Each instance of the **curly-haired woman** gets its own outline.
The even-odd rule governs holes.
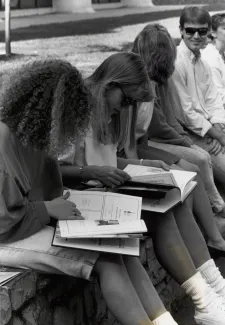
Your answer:
[[[88,103],[89,92],[85,86],[79,72],[68,63],[56,59],[56,61],[36,62],[23,68],[13,75],[3,95],[0,129],[0,264],[12,267],[31,268],[42,272],[62,274],[87,279],[94,273],[98,275],[103,295],[108,307],[122,325],[146,325],[150,324],[175,325],[176,323],[164,307],[138,258],[104,254],[92,251],[60,248],[51,246],[54,228],[48,225],[51,217],[56,220],[72,218],[82,218],[75,205],[66,200],[69,194],[62,196],[62,185],[56,157],[62,151],[79,136],[83,136],[89,124],[90,116],[90,107]],[[121,80],[130,87],[137,88],[148,81],[147,73],[144,65],[138,55],[118,54],[119,59],[125,64],[121,73]],[[103,128],[107,140],[107,124]],[[110,114],[114,111],[113,106]]]
[[[60,158],[62,162],[61,168],[65,184],[70,186],[78,180],[83,181],[96,180],[111,188],[121,184],[126,180],[127,174],[122,170],[128,163],[141,164],[139,159],[117,159],[116,152],[117,147],[123,147],[128,137],[131,153],[135,148],[135,125],[137,110],[137,102],[148,102],[153,95],[152,88],[144,81],[136,83],[141,74],[141,69],[132,70],[134,78],[128,83],[124,79],[128,72],[124,59],[117,55],[103,62],[95,72],[85,81],[92,95],[91,105],[94,113],[93,128],[85,138],[75,144],[70,151]],[[210,256],[204,239],[190,209],[185,203],[165,215],[148,213],[145,219],[152,234],[155,251],[160,262],[164,266],[177,282],[181,284],[196,306],[196,319],[199,324],[224,324],[225,311],[223,299],[219,295],[225,296],[225,282]],[[142,287],[141,301],[150,315],[149,305],[144,299],[143,293],[147,291]],[[149,166],[160,163],[158,162],[147,160],[143,162]],[[206,283],[205,273],[210,284]],[[161,166],[168,168],[162,161]],[[213,291],[212,285],[219,294]],[[218,282],[214,283],[215,275]],[[134,265],[129,270],[135,270]],[[129,53],[127,57],[135,54]]]

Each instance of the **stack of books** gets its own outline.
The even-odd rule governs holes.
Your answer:
[[[57,225],[52,244],[54,246],[68,247],[72,248],[139,256],[140,252],[140,241],[147,229],[143,220],[141,220],[141,210],[160,213],[165,213],[178,204],[184,201],[193,190],[197,184],[194,180],[196,173],[179,170],[164,171],[163,169],[136,165],[128,165],[124,170],[131,176],[131,180],[113,190],[115,192],[89,191],[71,191],[70,200],[75,203],[85,220],[69,220],[59,221]]]
[[[68,247],[73,248],[91,250],[137,256],[140,254],[140,239],[147,230],[144,220],[141,220],[141,216],[142,198],[140,197],[108,192],[82,191],[70,191],[70,200],[74,202],[84,218],[84,220],[60,220],[57,225],[52,244],[54,246]]]

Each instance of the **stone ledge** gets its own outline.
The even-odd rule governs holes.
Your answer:
[[[63,324],[70,325],[119,325],[107,308],[101,293],[97,279],[90,282],[65,276],[39,274],[34,271],[22,271],[22,274],[8,282],[8,283],[0,288],[0,325],[59,325]],[[168,309],[170,309],[172,304],[184,296],[184,292],[180,289],[180,285],[176,284],[161,266],[154,255],[151,238],[141,242],[141,253],[140,258],[161,298]]]

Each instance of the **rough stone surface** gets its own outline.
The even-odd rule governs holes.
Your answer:
[[[0,286],[0,325],[59,325],[63,324],[70,325],[120,325],[108,310],[102,296],[98,281],[95,277],[91,282],[78,279],[71,279],[66,276],[50,275],[41,275],[31,271],[25,271],[18,277],[10,281],[3,287]],[[140,258],[161,298],[168,309],[170,309],[172,305],[176,305],[176,299],[179,299],[185,294],[160,265],[155,256],[151,238],[141,242]]]

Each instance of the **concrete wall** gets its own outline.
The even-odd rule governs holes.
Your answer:
[[[151,0],[140,0],[142,1],[138,0],[121,0],[122,5],[126,6],[127,7],[148,7],[153,5]]]
[[[0,325],[60,325],[64,324],[69,325],[120,325],[114,318],[107,308],[101,293],[97,279],[93,279],[92,283],[63,276],[46,276],[38,274],[33,271],[24,271],[23,273],[5,285],[0,287]],[[141,260],[165,306],[170,309],[175,302],[183,297],[184,293],[178,284],[174,282],[164,269],[160,265],[155,256],[151,239],[141,242]]]
[[[94,12],[94,10],[92,6],[92,1],[90,0],[53,0],[53,8],[55,11],[62,12],[76,12],[74,13],[81,12]]]

